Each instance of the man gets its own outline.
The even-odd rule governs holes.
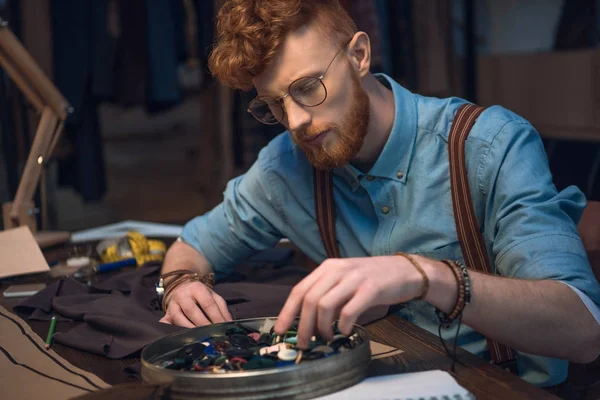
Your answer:
[[[306,346],[311,335],[317,331],[327,338],[332,336],[332,322],[339,317],[339,329],[347,334],[360,314],[373,305],[405,304],[400,315],[420,326],[436,333],[439,322],[435,309],[449,314],[457,302],[459,285],[452,269],[439,260],[463,260],[453,217],[447,143],[450,126],[464,100],[426,98],[408,92],[389,77],[370,74],[370,40],[352,21],[335,0],[228,0],[218,14],[217,41],[210,59],[211,72],[223,83],[240,90],[255,87],[259,96],[250,103],[249,110],[259,120],[268,124],[280,123],[287,129],[260,152],[259,158],[246,174],[230,181],[220,206],[186,224],[182,236],[168,251],[162,273],[185,268],[205,275],[214,270],[217,277],[229,274],[234,265],[256,252],[273,246],[284,236],[321,265],[295,287],[280,314],[275,330],[281,334],[300,315],[299,346]],[[477,119],[466,144],[467,170],[475,211],[496,276],[470,271],[471,300],[462,313],[464,325],[457,343],[476,354],[487,356],[484,335],[519,350],[519,371],[526,380],[545,387],[565,380],[568,361],[591,362],[600,353],[600,288],[594,277],[575,226],[586,200],[574,186],[558,193],[552,183],[542,142],[534,128],[524,119],[500,107],[490,107]],[[190,327],[231,320],[224,300],[199,281],[182,281],[169,294],[164,322]],[[316,220],[312,167],[333,171],[337,239],[342,258],[328,260]],[[394,255],[402,250],[408,257]],[[176,277],[166,279],[167,287]]]

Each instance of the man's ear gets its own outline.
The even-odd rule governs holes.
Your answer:
[[[369,73],[370,69],[371,55],[370,40],[368,36],[365,32],[359,31],[353,37],[348,46],[348,54],[350,62],[359,75],[359,78],[362,78]]]

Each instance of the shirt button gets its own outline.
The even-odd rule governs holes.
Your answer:
[[[402,171],[398,171],[396,175],[398,179],[402,179],[404,177],[404,173]]]
[[[387,214],[389,211],[389,207],[385,206],[384,205],[381,209],[381,211],[383,214]]]
[[[367,175],[366,179],[369,181],[373,181],[374,179],[375,178],[371,175]]]

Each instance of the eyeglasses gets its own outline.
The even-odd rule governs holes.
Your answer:
[[[247,111],[253,115],[259,121],[268,125],[274,125],[282,121],[285,115],[285,109],[283,103],[283,99],[290,95],[297,103],[305,107],[314,107],[323,103],[327,97],[327,90],[323,80],[325,75],[332,64],[339,54],[348,44],[350,39],[339,49],[328,65],[323,74],[318,77],[303,77],[295,80],[289,85],[287,94],[279,98],[265,97],[257,97],[250,102]]]

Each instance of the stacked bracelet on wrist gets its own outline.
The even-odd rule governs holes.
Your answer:
[[[441,261],[449,266],[452,270],[455,276],[458,286],[458,292],[457,301],[453,309],[449,314],[445,313],[440,310],[437,310],[437,314],[442,324],[447,325],[451,324],[463,311],[466,305],[469,304],[471,296],[471,288],[470,277],[467,269],[465,265],[459,261],[443,260]]]
[[[427,275],[424,270],[414,257],[409,254],[402,252],[397,252],[396,254],[404,257],[409,260],[409,261],[418,271],[421,275],[423,279],[423,287],[420,294],[414,299],[423,299],[427,293],[429,289],[429,279]]]
[[[164,288],[164,292],[161,303],[163,311],[166,311],[168,303],[169,295],[179,286],[184,283],[197,281],[202,283],[210,289],[212,289],[214,282],[214,273],[210,273],[202,276],[196,271],[183,269],[169,272],[160,276],[158,286]],[[164,284],[164,279],[173,276],[178,276],[166,286]]]

